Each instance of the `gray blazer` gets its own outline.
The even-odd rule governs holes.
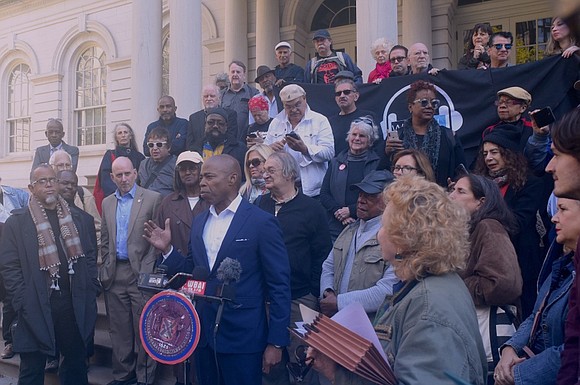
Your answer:
[[[158,253],[143,236],[144,232],[144,223],[149,220],[155,220],[157,216],[157,209],[160,205],[162,198],[159,193],[137,186],[134,199],[130,213],[127,245],[130,264],[136,277],[142,272],[152,273],[154,268],[154,263]],[[114,280],[116,269],[116,221],[117,199],[114,193],[104,199],[102,205],[101,240],[101,247],[102,265],[99,272],[99,277],[105,290],[109,290]]]
[[[50,144],[38,147],[35,152],[32,166],[31,171],[33,170],[41,164],[45,163],[49,164],[50,155],[50,151],[51,145]],[[79,151],[78,147],[66,144],[63,140],[62,145],[62,149],[72,156],[72,163],[73,169],[76,173],[77,168],[79,155]]]

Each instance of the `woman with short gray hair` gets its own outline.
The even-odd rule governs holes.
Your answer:
[[[353,120],[346,137],[348,149],[339,153],[330,163],[321,188],[320,200],[327,211],[331,236],[334,241],[347,224],[353,223],[356,219],[356,204],[359,192],[350,190],[350,186],[361,181],[369,173],[377,168],[380,158],[372,149],[373,143],[379,138],[378,129],[371,116],[365,116]]]

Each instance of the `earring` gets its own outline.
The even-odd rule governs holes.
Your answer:
[[[401,252],[399,251],[398,250],[394,257],[395,260],[399,260],[399,261],[403,259],[403,255],[399,253]]]

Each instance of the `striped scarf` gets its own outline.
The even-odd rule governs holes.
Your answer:
[[[52,281],[51,289],[60,290],[58,279],[60,278],[59,271],[60,261],[54,233],[44,208],[32,195],[29,201],[29,210],[37,231],[38,247],[40,270],[49,272],[50,278]],[[63,248],[66,254],[68,265],[68,274],[73,276],[74,272],[73,265],[78,259],[84,256],[78,231],[73,221],[70,210],[65,200],[59,195],[56,207],[61,235],[59,241],[63,242]]]

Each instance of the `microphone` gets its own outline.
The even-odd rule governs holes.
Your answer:
[[[192,273],[192,278],[187,280],[181,289],[182,292],[189,295],[194,298],[196,296],[200,297],[205,295],[205,291],[207,283],[207,279],[210,273],[206,269],[201,266],[196,266]]]
[[[140,273],[138,280],[138,288],[141,290],[148,291],[159,292],[165,289],[169,281],[168,281],[166,273],[167,273],[167,266],[161,264],[156,267],[153,273]]]
[[[214,327],[214,337],[216,336],[218,331],[226,300],[227,301],[233,301],[235,298],[235,289],[229,285],[240,280],[242,269],[241,265],[239,261],[228,257],[223,260],[217,270],[217,279],[224,283],[216,290],[216,295],[222,299],[219,305]]]

